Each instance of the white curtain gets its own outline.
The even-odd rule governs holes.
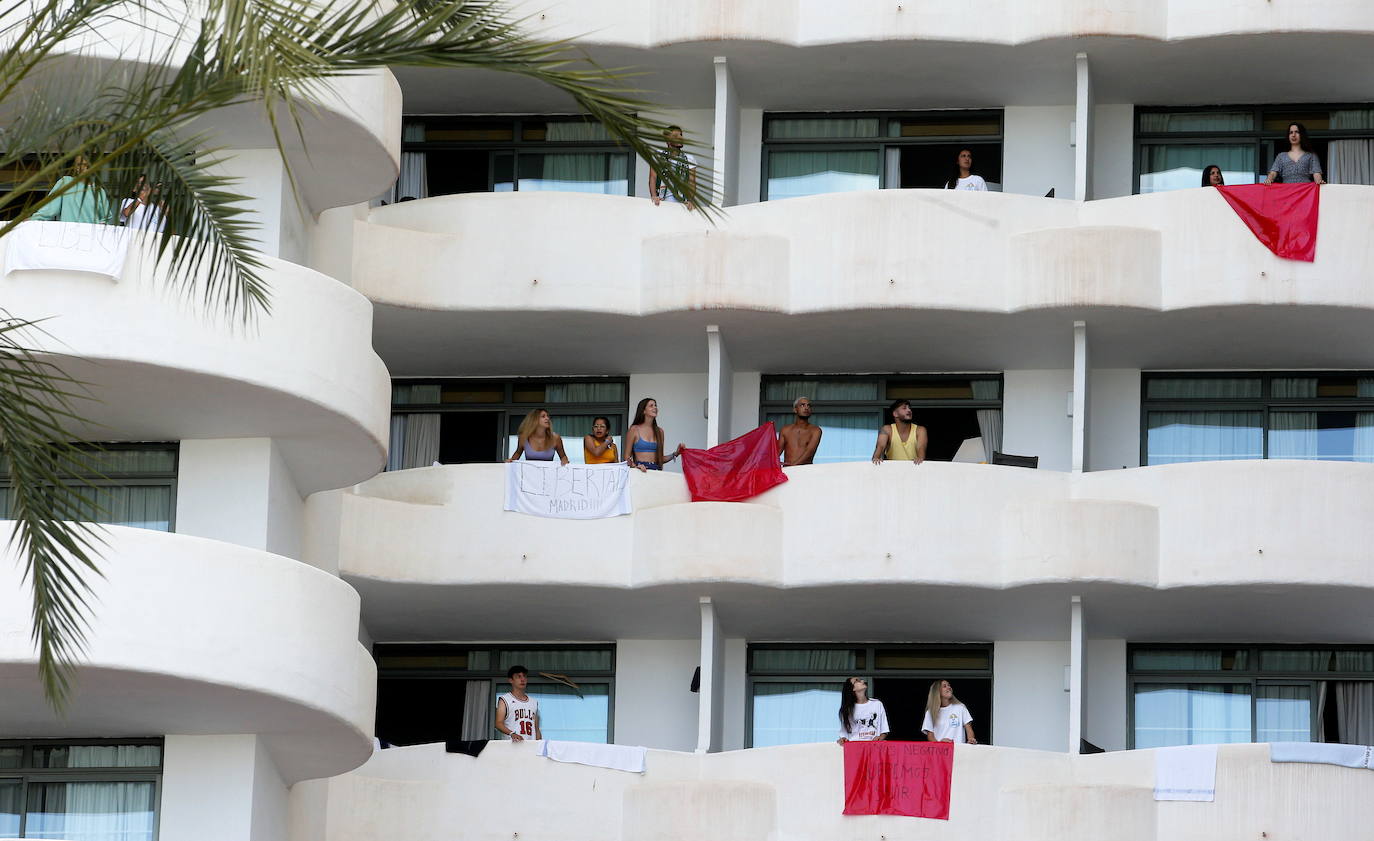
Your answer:
[[[413,414],[406,416],[407,420],[403,449],[403,467],[407,469],[431,465],[439,457],[440,443],[441,416],[437,414]]]
[[[1336,184],[1354,184],[1369,185],[1374,184],[1374,139],[1343,139],[1330,141],[1328,148],[1328,165],[1327,180]],[[1374,109],[1346,109],[1332,112],[1331,129],[1352,129],[1369,131],[1374,128]]]
[[[1311,460],[1319,458],[1318,445],[1318,418],[1316,412],[1300,412],[1276,411],[1270,413],[1269,446],[1268,457],[1272,459],[1298,459]]]
[[[879,400],[878,385],[876,381],[856,378],[835,380],[794,379],[771,381],[765,387],[764,399],[768,401],[793,401],[802,396],[810,398],[813,402],[875,400]]]
[[[902,187],[901,172],[901,147],[888,147],[885,152],[885,187],[889,189],[897,189]]]
[[[1374,412],[1358,412],[1356,416],[1356,426],[1354,432],[1353,460],[1359,462],[1374,462]]]
[[[756,649],[753,653],[753,669],[757,671],[779,671],[803,673],[822,671],[851,670],[857,667],[855,652],[851,649]]]
[[[161,747],[156,745],[86,745],[84,746],[70,746],[67,767],[71,768],[86,767],[155,767],[161,764]]]
[[[1147,450],[1147,463],[1151,465],[1212,460],[1259,459],[1263,457],[1261,413],[1244,411],[1153,411],[1148,413]]]
[[[523,192],[538,191],[557,191],[620,195],[628,194],[628,159],[625,154],[596,152],[552,152],[539,155],[530,155],[522,153],[518,189]]]
[[[388,197],[389,201],[394,204],[404,197],[419,199],[427,198],[429,194],[427,179],[427,152],[408,152],[402,151],[401,156],[399,175]],[[423,142],[426,138],[424,124],[411,122],[403,126],[403,142]]]
[[[18,779],[0,779],[0,838],[17,838],[23,805],[23,781]]]
[[[770,139],[861,138],[878,136],[879,118],[835,118],[796,118],[774,119],[768,121],[768,134]]]
[[[839,192],[878,189],[880,185],[880,165],[879,151],[875,150],[816,151],[772,150],[768,158],[768,199],[772,200]]]
[[[1312,740],[1312,710],[1311,687],[1307,685],[1261,685],[1257,687],[1256,704],[1256,741],[1263,743],[1281,741],[1295,741],[1304,742]]]
[[[464,705],[461,726],[461,740],[475,740],[496,738],[493,727],[494,702],[491,697],[491,681],[483,680],[470,680],[465,683]]]
[[[1338,739],[1340,743],[1366,745],[1374,743],[1374,681],[1336,681],[1331,683],[1331,691],[1335,698],[1338,724]]]
[[[152,841],[155,820],[154,805],[155,784],[151,782],[75,782],[71,783],[30,783],[30,809],[27,818],[25,837],[60,839],[67,841]]]
[[[1160,377],[1147,379],[1147,399],[1232,399],[1261,398],[1262,382],[1257,377],[1235,378],[1191,377],[1165,378]]]
[[[985,455],[990,459],[992,452],[1001,452],[1002,430],[1002,415],[1000,409],[978,409],[976,414]],[[973,397],[979,400],[992,400],[998,397],[998,383],[994,380],[973,380],[971,384]]]
[[[840,705],[842,682],[833,683],[773,682],[754,682],[752,746],[761,747],[834,741],[840,729],[838,715]]]

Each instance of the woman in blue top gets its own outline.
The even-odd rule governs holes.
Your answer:
[[[632,425],[626,430],[623,451],[626,455],[627,463],[638,468],[641,472],[649,470],[663,470],[663,465],[678,457],[682,449],[681,443],[665,460],[664,453],[665,431],[657,425],[658,406],[653,398],[644,398],[638,403]]]
[[[1287,136],[1290,147],[1288,151],[1279,153],[1272,164],[1265,183],[1306,183],[1314,181],[1319,184],[1324,184],[1323,172],[1319,159],[1312,149],[1305,126],[1297,122],[1289,124]]]
[[[526,416],[517,430],[517,447],[507,462],[518,460],[523,452],[526,461],[552,461],[556,452],[562,465],[567,465],[569,460],[564,451],[562,439],[552,428],[548,411],[541,409],[533,409]]]

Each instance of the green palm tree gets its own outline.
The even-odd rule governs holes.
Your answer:
[[[389,66],[492,69],[533,78],[561,90],[621,142],[653,165],[676,194],[697,198],[686,176],[665,162],[661,141],[666,125],[645,115],[651,108],[626,81],[627,73],[600,69],[567,43],[548,43],[529,37],[497,4],[475,0],[207,0],[189,5],[166,0],[22,0],[0,8],[0,50],[1,168],[23,173],[0,200],[0,237],[28,218],[51,216],[63,202],[105,206],[114,189],[141,174],[178,198],[167,206],[167,230],[156,242],[162,273],[214,313],[249,323],[270,311],[271,295],[250,244],[254,226],[233,178],[219,173],[215,137],[192,128],[217,110],[248,104],[263,111],[282,151],[287,141],[305,142],[301,122],[316,94],[334,78]],[[101,528],[90,521],[99,503],[88,478],[96,473],[90,447],[66,432],[81,420],[85,391],[61,367],[60,358],[39,349],[42,325],[0,309],[0,446],[10,474],[9,515],[33,596],[32,623],[44,691],[55,708],[62,709],[71,692],[74,668],[84,649],[89,575],[98,573]],[[71,61],[82,45],[131,22],[148,36],[119,59]]]

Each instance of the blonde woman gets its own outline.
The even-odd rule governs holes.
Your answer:
[[[951,685],[948,680],[939,680],[932,683],[929,691],[926,712],[923,720],[922,729],[928,741],[978,744],[972,725],[972,718],[967,708],[954,696]]]
[[[541,409],[534,409],[528,413],[518,428],[516,449],[507,462],[517,461],[523,453],[526,461],[552,461],[556,452],[562,465],[567,465],[569,460],[565,453],[561,437],[552,430],[548,411]]]

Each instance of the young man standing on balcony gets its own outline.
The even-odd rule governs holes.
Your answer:
[[[794,401],[794,422],[784,426],[779,432],[779,445],[783,466],[807,465],[812,464],[822,436],[822,429],[809,423],[812,411],[810,398],[802,396]]]
[[[698,166],[696,158],[683,150],[683,132],[680,126],[670,125],[665,133],[668,165],[677,174],[685,176],[690,182],[694,195],[696,188],[696,177]],[[683,202],[689,211],[694,208],[693,202],[686,198],[675,195],[660,178],[658,172],[651,165],[649,175],[649,188],[654,205],[658,206],[665,201],[676,203]]]
[[[873,464],[881,465],[884,459],[908,461],[918,465],[925,460],[927,434],[926,429],[913,423],[913,414],[910,402],[899,399],[888,408],[892,423],[884,426],[880,429],[872,459]]]
[[[527,669],[521,665],[515,665],[508,669],[507,676],[513,691],[499,695],[496,711],[495,722],[496,729],[516,742],[532,739],[538,740],[542,738],[539,720],[538,702],[527,694],[528,676]]]

